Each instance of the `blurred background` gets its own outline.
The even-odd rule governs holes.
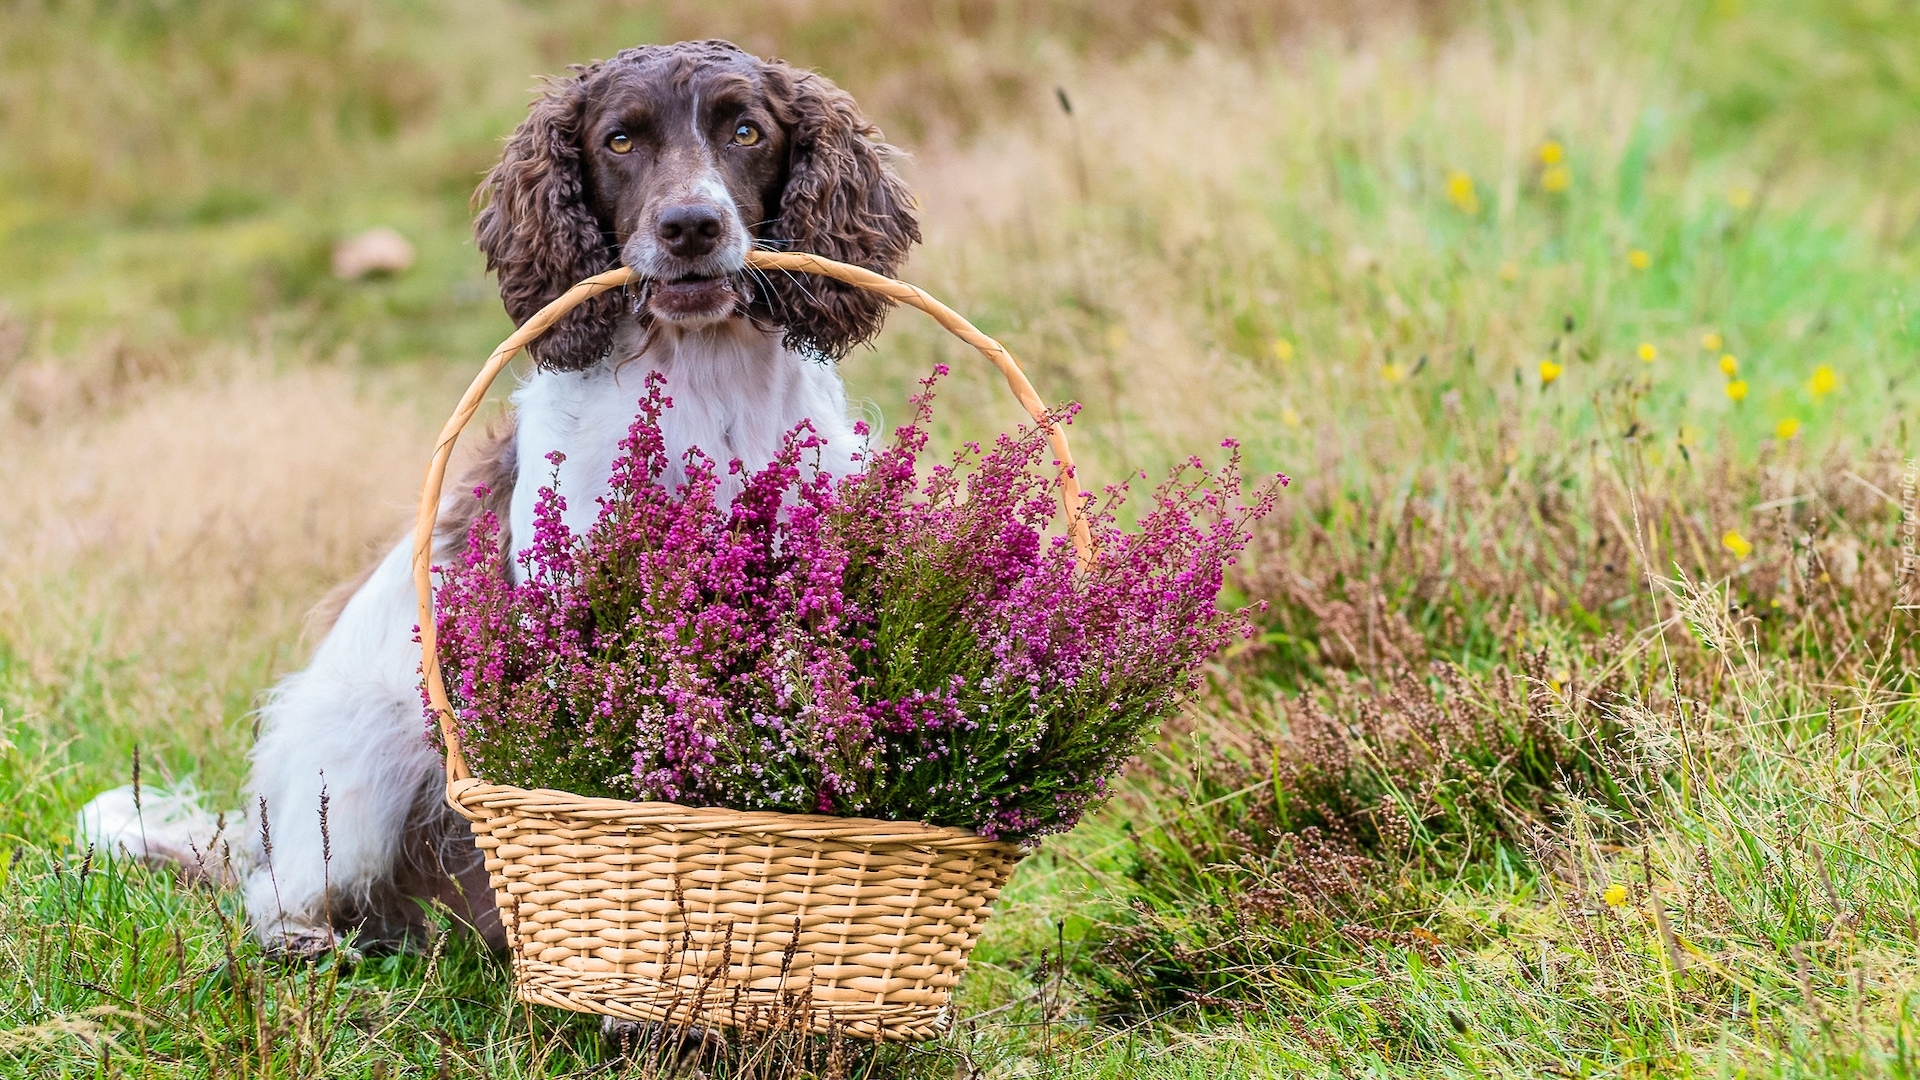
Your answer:
[[[1920,241],[1920,8],[1897,0],[1674,0],[1667,2],[1200,0],[776,0],[547,4],[501,1],[0,0],[0,599],[0,672],[8,719],[72,744],[79,769],[112,776],[135,739],[155,747],[160,769],[226,788],[236,780],[255,695],[303,655],[300,613],[398,532],[433,430],[507,323],[470,239],[471,194],[543,76],[635,43],[714,35],[825,73],[853,92],[897,145],[924,206],[928,240],[904,272],[1009,342],[1047,397],[1086,404],[1075,434],[1094,479],[1118,478],[1241,438],[1261,468],[1281,468],[1333,495],[1419,489],[1444,464],[1566,488],[1579,461],[1636,438],[1656,464],[1906,444],[1916,344],[1912,290]],[[842,367],[854,397],[884,420],[899,415],[907,388],[941,358],[958,368],[941,418],[948,439],[985,435],[1019,419],[1003,391],[939,333],[908,313]],[[1742,506],[1712,506],[1705,536],[1742,525]],[[1345,504],[1331,496],[1312,503],[1327,521]],[[341,244],[378,228],[371,250]]]

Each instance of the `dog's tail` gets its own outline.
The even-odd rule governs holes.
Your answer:
[[[182,782],[169,789],[128,785],[103,792],[80,810],[76,827],[76,843],[103,857],[131,857],[145,862],[175,864],[187,878],[225,884],[237,880],[243,845],[236,842],[244,827],[241,813],[212,815],[202,807],[199,793],[190,782]]]

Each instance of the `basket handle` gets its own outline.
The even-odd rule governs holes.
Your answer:
[[[522,349],[580,303],[640,278],[632,269],[621,267],[583,280],[534,314],[492,352],[442,429],[425,477],[415,525],[412,567],[417,596],[422,665],[428,696],[446,746],[448,783],[470,778],[438,660],[431,580],[432,542],[445,474],[455,442],[500,371]],[[755,268],[805,272],[827,276],[924,311],[955,336],[976,348],[1001,371],[1017,400],[1047,434],[1060,468],[1060,496],[1080,565],[1090,566],[1095,556],[1090,531],[1082,513],[1080,490],[1064,430],[1055,424],[1015,358],[1005,347],[920,288],[857,266],[805,253],[749,250],[745,262]]]

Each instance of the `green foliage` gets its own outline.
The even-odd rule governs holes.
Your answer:
[[[1701,132],[1712,148],[1758,148],[1773,169],[1804,169],[1817,157],[1879,172],[1912,169],[1920,149],[1912,137],[1912,117],[1920,106],[1920,12],[1908,4],[1855,0],[1810,4],[1764,0],[1721,0],[1702,5],[1683,24],[1698,44],[1682,51],[1686,77],[1701,92]]]

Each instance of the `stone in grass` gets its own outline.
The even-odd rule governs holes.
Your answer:
[[[372,276],[388,276],[400,274],[410,268],[414,260],[414,250],[408,239],[389,227],[377,227],[337,241],[332,251],[332,271],[335,277],[344,280],[356,280]]]

